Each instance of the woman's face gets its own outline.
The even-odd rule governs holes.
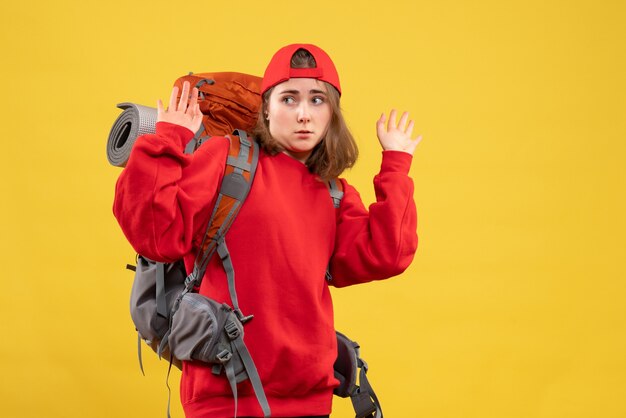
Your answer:
[[[325,136],[331,119],[332,112],[328,97],[325,83],[313,78],[293,78],[275,86],[270,95],[267,110],[267,116],[269,123],[269,130],[272,138],[283,147],[285,153],[304,163],[316,145],[320,143]]]

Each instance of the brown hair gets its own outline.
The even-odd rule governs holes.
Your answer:
[[[343,118],[340,107],[340,93],[331,85],[325,82],[332,115],[326,135],[310,154],[305,163],[311,173],[317,174],[324,181],[338,177],[344,170],[353,166],[358,156],[358,147]],[[270,136],[269,122],[265,117],[270,96],[274,88],[272,88],[265,92],[254,133],[262,148],[267,152],[273,155],[282,151],[282,147]],[[294,53],[291,60],[291,68],[316,68],[315,58],[307,51],[301,48]]]

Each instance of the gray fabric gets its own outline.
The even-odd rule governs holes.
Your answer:
[[[254,141],[247,141],[246,139],[246,142],[250,143],[252,153],[252,161],[251,165],[250,178],[253,179],[255,175],[256,169],[258,165],[258,160],[260,152],[259,151],[259,146],[257,142],[253,140]],[[241,142],[243,143],[243,139]]]
[[[119,167],[124,167],[129,157],[132,148],[137,137],[146,134],[154,133],[157,119],[157,109],[132,103],[121,103],[116,106],[123,110],[114,123],[110,131],[107,143],[107,158],[110,164]]]
[[[220,192],[225,195],[241,201],[246,197],[249,187],[249,183],[245,179],[241,173],[232,172],[224,177]]]
[[[173,316],[169,344],[172,354],[178,359],[190,361],[200,361],[211,364],[219,364],[223,366],[220,371],[214,367],[214,373],[218,373],[224,370],[232,390],[235,402],[235,416],[237,416],[237,384],[250,378],[257,399],[266,417],[270,416],[271,412],[258,372],[243,340],[244,334],[243,325],[229,306],[215,301],[197,293],[187,293],[183,297],[180,305]]]
[[[234,417],[237,417],[238,411],[238,395],[237,384],[233,367],[233,365],[231,362],[227,362],[224,366],[225,373],[231,389],[233,395],[234,401]]]
[[[197,293],[188,293],[183,296],[181,304],[173,316],[169,344],[172,352],[175,357],[182,360],[190,360],[195,359],[208,362],[215,361],[215,356],[219,339],[219,331],[225,320],[220,304]]]
[[[247,348],[243,342],[243,334],[237,338],[233,340],[233,344],[236,348],[236,350],[243,362],[258,401],[263,411],[265,417],[270,417],[271,413],[270,407],[264,392],[262,384],[255,365]]]
[[[336,332],[338,355],[334,367],[335,377],[340,381],[340,385],[334,390],[334,394],[341,397],[350,397],[356,414],[356,418],[383,418],[382,410],[378,399],[367,378],[367,372],[368,368],[367,364],[360,356],[360,348],[359,344],[353,341],[340,332]],[[357,382],[357,373],[359,381]]]
[[[336,179],[331,179],[327,184],[331,198],[334,206],[337,210],[339,208],[344,195],[344,191],[340,190],[337,184],[338,180]],[[325,273],[325,278],[327,282],[332,282],[333,278],[330,272],[330,262]]]
[[[357,390],[357,374],[358,370],[357,357],[357,353],[358,345],[340,332],[336,332],[337,342],[337,358],[334,365],[334,371],[335,377],[340,381],[340,385],[334,389],[334,394],[341,397],[349,397]]]
[[[142,356],[142,349],[141,351],[142,345],[142,340],[141,335],[138,331],[137,336],[137,342],[138,358],[140,369],[143,375],[145,376],[145,373],[143,365]]]
[[[231,324],[236,328],[239,335],[243,337],[243,326],[230,306],[215,301],[197,293],[187,293],[183,297],[179,306],[172,318],[171,331],[169,335],[169,346],[173,355],[180,360],[195,361],[201,361],[209,364],[232,362],[238,384],[248,377],[243,362],[237,353],[231,349],[231,340],[226,329],[226,324]],[[220,354],[225,351],[229,353],[227,358]]]
[[[352,402],[356,413],[356,417],[360,418],[362,417],[383,418],[382,408],[378,399],[373,389],[370,384],[366,374],[367,374],[368,366],[363,360],[359,358],[359,366],[361,370],[359,376],[359,392],[357,397],[352,397]]]
[[[168,318],[168,311],[166,302],[165,289],[165,265],[162,263],[156,263],[156,313],[164,318]]]
[[[222,240],[218,243],[217,252],[221,259],[227,278],[231,300],[235,312],[238,318],[244,323],[253,318],[253,315],[245,316],[240,308],[236,291],[235,278],[235,273],[229,251],[224,240]]]
[[[337,179],[333,179],[329,181],[329,191],[335,208],[339,208],[342,198],[343,198],[344,192],[339,189],[337,185]]]
[[[159,316],[157,312],[156,287],[157,263],[139,255],[131,293],[130,303],[132,319],[140,335],[150,345],[154,342],[160,340],[166,332],[169,324],[167,319]],[[183,284],[186,274],[183,261],[165,265],[164,276],[165,298],[168,311],[178,296],[184,288]]]
[[[251,164],[247,162],[247,157],[246,159],[231,157],[233,156],[229,156],[227,160],[227,164],[232,166],[238,168],[239,170],[250,171],[251,167]]]
[[[211,85],[215,84],[215,80],[209,79],[202,79],[197,82],[195,87],[198,88],[205,84]],[[201,91],[199,91],[199,95],[202,100],[206,99],[205,98],[205,93]],[[190,72],[189,75],[190,75],[194,74]]]
[[[237,157],[238,163],[233,165],[229,158],[228,164],[229,164],[235,167],[235,171],[241,174],[243,170],[244,171],[251,171],[251,166],[247,162],[249,155],[251,144],[247,139],[247,135],[245,131],[239,130],[235,130],[234,134],[239,136],[241,146]]]
[[[382,418],[382,412],[380,416],[378,413],[379,409],[377,407],[372,401],[368,392],[362,392],[360,388],[355,394],[351,396],[351,400],[356,414],[354,418]]]
[[[204,130],[205,129],[203,125],[201,124],[199,128],[196,132],[193,138],[189,141],[185,147],[184,153],[187,154],[193,154],[193,153],[201,143],[203,137],[201,135]]]

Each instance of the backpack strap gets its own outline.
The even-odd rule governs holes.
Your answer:
[[[196,257],[192,271],[185,279],[185,288],[177,298],[169,315],[170,323],[168,330],[161,340],[157,353],[160,355],[168,344],[172,317],[177,310],[184,295],[200,285],[209,261],[220,245],[225,246],[224,238],[246,197],[251,187],[258,160],[259,149],[257,142],[248,140],[246,132],[237,129],[233,135],[227,136],[230,142],[229,153],[220,190],[204,236]],[[235,311],[240,319],[251,319],[242,314],[239,308],[234,285],[234,270],[230,263],[229,288]],[[230,262],[230,255],[226,265]],[[227,274],[229,269],[225,267]]]
[[[359,385],[354,393],[350,397],[356,414],[356,418],[383,418],[383,415],[379,400],[369,382],[366,375],[368,367],[366,362],[360,358],[360,354],[357,348],[357,364],[360,370],[359,377]]]
[[[227,334],[231,340],[231,349],[233,353],[237,353],[241,359],[258,401],[263,411],[264,417],[270,417],[271,413],[270,407],[268,402],[257,370],[253,360],[243,340],[243,334],[239,329],[234,322],[230,321],[226,325]],[[224,364],[225,372],[231,386],[235,400],[235,418],[237,415],[237,390],[236,385],[237,383],[232,362],[228,362]]]
[[[333,179],[328,182],[329,193],[333,201],[334,208],[339,208],[342,199],[344,194],[343,190],[343,186],[341,182],[337,179]]]
[[[202,124],[198,130],[195,134],[193,138],[186,144],[184,152],[186,154],[193,154],[193,152],[202,145],[203,142],[210,138],[210,135],[204,133],[206,128]]]
[[[224,241],[225,236],[250,190],[258,160],[259,151],[257,142],[248,140],[247,135],[244,131],[236,130],[233,135],[228,136],[230,143],[229,153],[221,186],[214,208],[207,226],[207,230],[200,247],[194,264],[194,268],[187,280],[196,286],[200,284],[206,268],[210,259],[217,250],[220,243]]]
[[[327,185],[331,198],[333,202],[333,206],[337,209],[340,207],[341,201],[344,195],[343,188],[343,184],[337,179],[335,178],[328,181]],[[332,281],[332,276],[330,272],[330,263],[326,270],[325,277],[328,282]]]
[[[236,130],[233,135],[229,136],[230,148],[222,183],[209,224],[208,228],[199,252],[202,256],[197,257],[194,267],[196,286],[200,284],[207,265],[212,255],[217,251],[227,276],[230,295],[234,310],[239,319],[244,323],[253,317],[243,315],[239,305],[235,285],[235,274],[230,255],[225,240],[225,236],[239,211],[250,190],[258,162],[259,152],[258,143],[249,140],[245,131]]]
[[[340,385],[334,389],[334,394],[341,397],[350,397],[357,418],[383,418],[382,408],[376,395],[367,378],[368,364],[360,357],[360,347],[358,343],[350,339],[336,330],[338,355],[334,367],[335,378],[340,381]]]

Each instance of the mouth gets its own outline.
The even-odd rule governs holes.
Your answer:
[[[313,131],[305,130],[298,130],[300,131],[296,131],[295,134],[298,139],[307,140],[312,137],[313,133]]]

